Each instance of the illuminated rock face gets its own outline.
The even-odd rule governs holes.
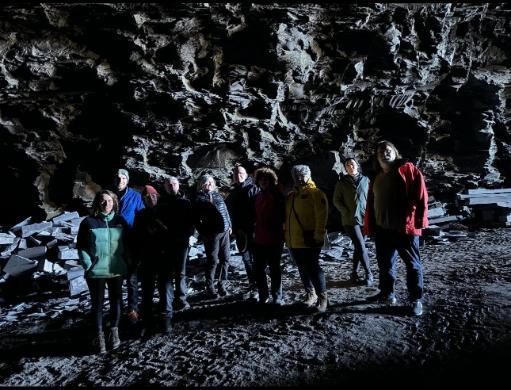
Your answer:
[[[0,206],[1,224],[15,223],[22,215],[51,216],[61,207],[75,208],[87,201],[99,186],[109,186],[113,174],[120,165],[128,167],[134,186],[149,181],[158,184],[169,175],[176,175],[188,186],[203,172],[212,172],[223,187],[230,184],[229,171],[235,162],[243,162],[250,170],[263,163],[278,168],[284,187],[290,186],[289,167],[295,163],[310,163],[316,182],[329,193],[333,190],[342,155],[356,154],[370,173],[369,159],[378,138],[392,139],[404,155],[418,163],[426,174],[431,192],[441,196],[469,186],[510,186],[511,137],[508,99],[511,84],[509,4],[456,5],[448,4],[299,5],[183,4],[80,4],[4,5],[0,10],[0,157],[3,191],[8,200]]]

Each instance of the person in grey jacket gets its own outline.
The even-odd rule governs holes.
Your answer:
[[[367,286],[371,286],[374,281],[370,266],[369,258],[362,229],[367,200],[367,196],[369,184],[369,179],[361,173],[360,165],[354,157],[349,157],[344,160],[344,168],[348,174],[342,176],[336,185],[333,198],[333,202],[336,208],[340,211],[342,223],[344,230],[351,240],[354,246],[354,252],[352,273],[350,279],[355,284],[358,280],[358,271],[359,265],[361,262],[366,275],[365,282]]]
[[[230,235],[232,232],[232,225],[227,207],[222,196],[216,191],[216,183],[212,175],[202,175],[197,184],[198,192],[192,205],[195,225],[204,243],[207,261],[206,280],[206,295],[210,298],[218,298],[218,295],[227,296],[226,284],[228,277],[228,270],[230,258]],[[215,271],[220,263],[220,273],[217,286],[218,294],[214,287]]]

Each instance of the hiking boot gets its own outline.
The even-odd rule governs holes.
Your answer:
[[[253,286],[252,286],[248,288],[247,289],[243,294],[243,299],[246,300],[253,300],[258,301],[259,298],[259,294],[257,288]]]
[[[177,300],[175,304],[175,310],[178,311],[183,310],[187,310],[191,308],[190,304],[185,300]]]
[[[351,283],[355,284],[359,282],[358,275],[356,272],[352,272],[352,273],[349,280]]]
[[[319,294],[319,300],[318,311],[321,312],[325,312],[327,308],[328,303],[327,292],[324,292]]]
[[[214,289],[208,288],[206,290],[206,298],[211,299],[217,299],[219,296],[217,292]]]
[[[93,345],[97,349],[99,353],[105,353],[107,352],[106,347],[105,336],[103,331],[99,331],[96,337],[94,338]]]
[[[365,285],[371,287],[369,286],[373,286],[374,282],[374,278],[372,274],[373,273],[369,273],[367,276],[366,274]]]
[[[146,318],[148,319],[142,321],[142,329],[140,330],[139,337],[144,340],[148,340],[155,332],[155,326],[154,322],[152,318]]]
[[[390,305],[394,305],[397,303],[397,299],[393,293],[386,295],[379,293],[373,296],[367,298],[366,301],[370,302],[383,304]]]
[[[420,300],[416,300],[412,302],[411,307],[412,315],[417,316],[419,316],[423,314],[423,306],[421,301]]]
[[[139,316],[138,312],[134,310],[130,310],[127,314],[128,321],[133,325],[137,324],[139,320]]]
[[[118,327],[113,327],[111,328],[111,332],[112,350],[113,350],[117,349],[120,345],[120,343],[121,343],[119,338]]]
[[[249,292],[249,300],[253,300],[257,301],[259,298],[259,294],[257,290],[257,289],[252,288]]]
[[[223,297],[227,296],[228,294],[227,290],[225,289],[224,285],[219,285],[217,289],[219,295]]]
[[[168,336],[170,336],[172,333],[173,325],[172,327],[172,322],[170,318],[165,318],[164,325],[164,334]]]
[[[304,303],[307,307],[311,307],[315,305],[318,299],[318,297],[315,292],[310,292],[306,294],[304,302]]]

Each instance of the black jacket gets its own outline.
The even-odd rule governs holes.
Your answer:
[[[253,218],[254,198],[260,191],[259,187],[254,184],[251,177],[248,177],[243,183],[235,185],[233,189],[225,201],[227,205],[232,222],[234,232],[241,230],[245,232],[251,232],[253,229]]]
[[[163,220],[161,207],[158,205],[154,207],[147,207],[136,214],[132,231],[130,233],[130,244],[136,259],[136,263],[144,265],[157,262],[161,262],[163,257],[164,245],[167,241],[168,231],[167,227]]]
[[[208,193],[199,190],[192,205],[194,213],[194,220],[196,228],[201,235],[218,234],[226,231],[232,227],[230,217],[225,203],[223,198],[219,193],[215,191]]]
[[[168,230],[166,238],[169,245],[188,245],[189,237],[194,233],[194,226],[192,205],[190,201],[186,198],[184,194],[180,192],[176,195],[171,194],[162,196],[159,202],[162,213],[162,218]]]

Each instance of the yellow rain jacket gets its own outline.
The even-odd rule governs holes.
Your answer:
[[[300,223],[305,231],[314,230],[314,240],[318,242],[320,246],[323,244],[326,227],[328,212],[328,204],[326,196],[320,189],[318,189],[313,181],[310,179],[304,186],[297,186],[287,195],[286,200],[285,241],[289,248],[305,248],[309,247],[304,242],[302,230]],[[293,209],[293,202],[294,204],[294,212]]]

